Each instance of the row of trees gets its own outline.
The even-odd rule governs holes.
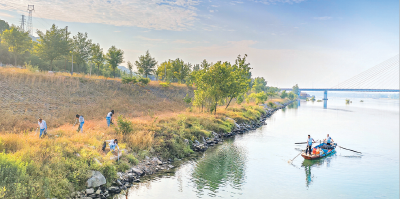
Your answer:
[[[124,52],[112,45],[105,55],[99,44],[94,43],[88,38],[88,34],[79,32],[72,38],[66,28],[59,28],[53,24],[50,29],[44,32],[37,30],[38,37],[37,42],[32,41],[32,37],[25,31],[14,25],[10,26],[4,21],[0,19],[0,62],[7,64],[22,65],[26,62],[31,62],[32,65],[38,66],[40,70],[69,71],[69,63],[73,62],[75,68],[70,69],[76,72],[87,73],[94,73],[100,75],[109,76],[113,75],[114,77],[120,75],[117,66],[123,62],[123,56]]]

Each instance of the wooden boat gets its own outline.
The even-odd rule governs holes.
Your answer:
[[[338,144],[334,143],[331,145],[326,145],[326,143],[322,143],[312,148],[312,150],[316,150],[319,149],[324,151],[323,153],[317,154],[312,153],[311,155],[307,154],[304,152],[300,155],[305,159],[312,160],[321,158],[326,157],[335,153],[336,153],[336,151],[335,149],[337,145]]]

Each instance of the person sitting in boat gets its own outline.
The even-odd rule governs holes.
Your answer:
[[[332,142],[334,142],[333,139],[328,135],[330,134],[327,134],[327,138],[323,141],[326,142],[327,145],[331,145]]]
[[[309,136],[311,135],[308,135],[307,145],[306,152],[306,156],[308,151],[311,156],[312,153],[312,149],[311,151],[312,145],[312,143],[315,143],[314,139]]]

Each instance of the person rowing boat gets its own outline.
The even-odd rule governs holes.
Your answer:
[[[325,141],[327,145],[331,145],[332,141],[333,142],[335,141],[328,135],[330,134],[327,134],[327,138],[325,140],[324,138],[324,143]]]
[[[312,143],[315,143],[314,139],[309,136],[311,135],[308,135],[307,144],[307,146],[305,154],[306,154],[306,156],[308,151],[311,157],[312,149],[311,151]]]

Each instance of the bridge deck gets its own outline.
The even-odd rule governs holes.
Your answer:
[[[344,89],[326,88],[299,88],[300,91],[348,91],[365,92],[400,92],[400,90],[398,89]],[[290,88],[280,88],[280,90],[285,90],[290,91],[294,89]]]

